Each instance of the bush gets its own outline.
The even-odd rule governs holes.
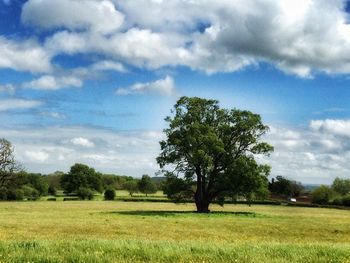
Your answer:
[[[26,198],[28,200],[37,200],[40,196],[40,194],[38,190],[30,186],[26,185],[25,184],[22,188],[23,194],[24,194],[24,198]]]
[[[85,199],[92,200],[93,198],[93,191],[91,189],[83,187],[80,187],[77,192],[77,195],[80,199],[85,200]]]
[[[48,189],[48,194],[52,195],[56,195],[57,191],[55,187],[51,185],[50,185]]]
[[[345,196],[342,198],[342,204],[345,206],[350,206],[350,195],[349,194]]]
[[[329,202],[335,194],[333,190],[329,187],[324,185],[321,185],[312,192],[312,202],[318,204],[324,205],[329,203]]]
[[[0,200],[7,200],[7,189],[3,187],[0,189]]]
[[[56,198],[48,198],[47,201],[56,201]]]
[[[333,199],[332,204],[333,205],[339,206],[343,205],[343,199],[341,197],[337,197]]]
[[[23,200],[24,196],[23,190],[19,189],[8,189],[6,195],[7,193],[7,200],[12,201],[16,201]]]
[[[104,193],[104,199],[107,200],[114,200],[116,195],[116,193],[114,189],[107,189]]]

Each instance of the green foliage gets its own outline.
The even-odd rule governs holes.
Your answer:
[[[269,189],[273,194],[277,194],[282,195],[288,197],[298,197],[304,189],[304,188],[301,183],[294,181],[288,179],[281,176],[277,176],[275,180],[274,177],[269,185]]]
[[[105,189],[112,188],[116,190],[121,190],[124,188],[124,184],[129,181],[133,180],[134,179],[130,176],[119,175],[107,174],[103,174],[102,176],[103,184]]]
[[[312,192],[312,202],[318,204],[323,204],[321,205],[328,204],[330,201],[335,195],[334,191],[329,187],[324,185],[321,185]]]
[[[22,189],[7,189],[6,196],[7,194],[7,200],[12,201],[19,201],[24,199],[24,194]]]
[[[138,181],[134,179],[132,180],[130,180],[124,183],[123,188],[128,191],[130,196],[133,196],[133,194],[138,192],[139,190]]]
[[[93,191],[91,189],[84,187],[80,187],[77,191],[77,195],[80,199],[85,200],[85,199],[92,200],[93,198]]]
[[[25,185],[20,189],[22,189],[24,197],[25,198],[29,200],[37,200],[40,196],[40,192],[36,189],[32,187],[29,185]]]
[[[333,181],[332,188],[333,190],[341,195],[345,195],[350,193],[350,181],[349,179],[345,179],[337,178]]]
[[[141,179],[138,183],[138,188],[142,194],[143,193],[147,195],[146,196],[149,194],[156,193],[157,190],[155,185],[152,181],[150,177],[147,175],[143,175]]]
[[[342,205],[346,206],[350,206],[350,194],[348,194],[342,197]]]
[[[104,199],[107,200],[114,200],[116,195],[116,193],[114,189],[106,189],[104,193]]]
[[[47,195],[49,186],[45,176],[41,175],[42,174],[29,173],[27,174],[26,175],[26,184],[30,185],[31,186],[38,191],[38,192],[40,196]]]
[[[261,122],[261,117],[248,111],[220,109],[218,101],[198,98],[181,97],[173,108],[174,116],[165,118],[170,127],[164,130],[167,139],[160,142],[162,152],[157,159],[161,168],[171,165],[175,167],[173,174],[169,177],[175,183],[173,176],[179,177],[184,182],[176,181],[180,187],[178,193],[183,192],[183,182],[195,187],[193,195],[199,212],[208,212],[209,204],[216,198],[226,193],[238,193],[249,196],[262,187],[267,187],[267,177],[269,170],[267,166],[257,164],[253,156],[257,154],[267,154],[272,151],[273,147],[259,139],[268,131],[268,127]]]
[[[48,192],[48,194],[52,195],[56,195],[57,193],[57,191],[55,187],[53,186],[55,185],[49,185]]]
[[[22,169],[21,165],[17,162],[16,161],[14,155],[14,149],[12,146],[11,142],[3,138],[0,138],[0,187],[6,187],[8,188],[12,186],[13,182],[16,177],[16,173],[22,170]]]
[[[79,188],[87,188],[95,190],[101,193],[103,190],[102,174],[98,173],[92,168],[86,165],[82,164],[74,164],[71,168],[69,173],[65,174],[61,177],[61,185],[67,194],[68,193],[77,192]]]

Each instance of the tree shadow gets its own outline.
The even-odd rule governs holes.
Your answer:
[[[164,211],[144,210],[136,210],[132,211],[115,211],[107,212],[105,213],[114,214],[124,215],[145,216],[156,216],[167,217],[180,215],[184,215],[205,216],[218,216],[222,215],[233,216],[239,216],[256,217],[257,215],[256,213],[252,212],[245,212],[223,211],[212,211],[209,213],[199,213],[195,211],[170,211],[162,210]]]

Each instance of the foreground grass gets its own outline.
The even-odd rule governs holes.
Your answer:
[[[271,206],[262,206],[228,205],[224,207],[212,206],[213,213],[206,215],[193,213],[194,206],[190,204],[177,205],[168,203],[132,203],[99,201],[89,202],[34,202],[0,203],[0,262],[182,262],[316,262],[350,262],[350,211],[330,209]]]

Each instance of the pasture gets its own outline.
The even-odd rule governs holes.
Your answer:
[[[250,207],[245,205],[227,205],[223,208],[215,205],[211,207],[212,214],[198,214],[193,212],[195,207],[191,204],[151,203],[142,202],[90,201],[53,202],[40,201],[36,202],[0,202],[0,262],[350,262],[350,211],[333,209],[254,205]]]

